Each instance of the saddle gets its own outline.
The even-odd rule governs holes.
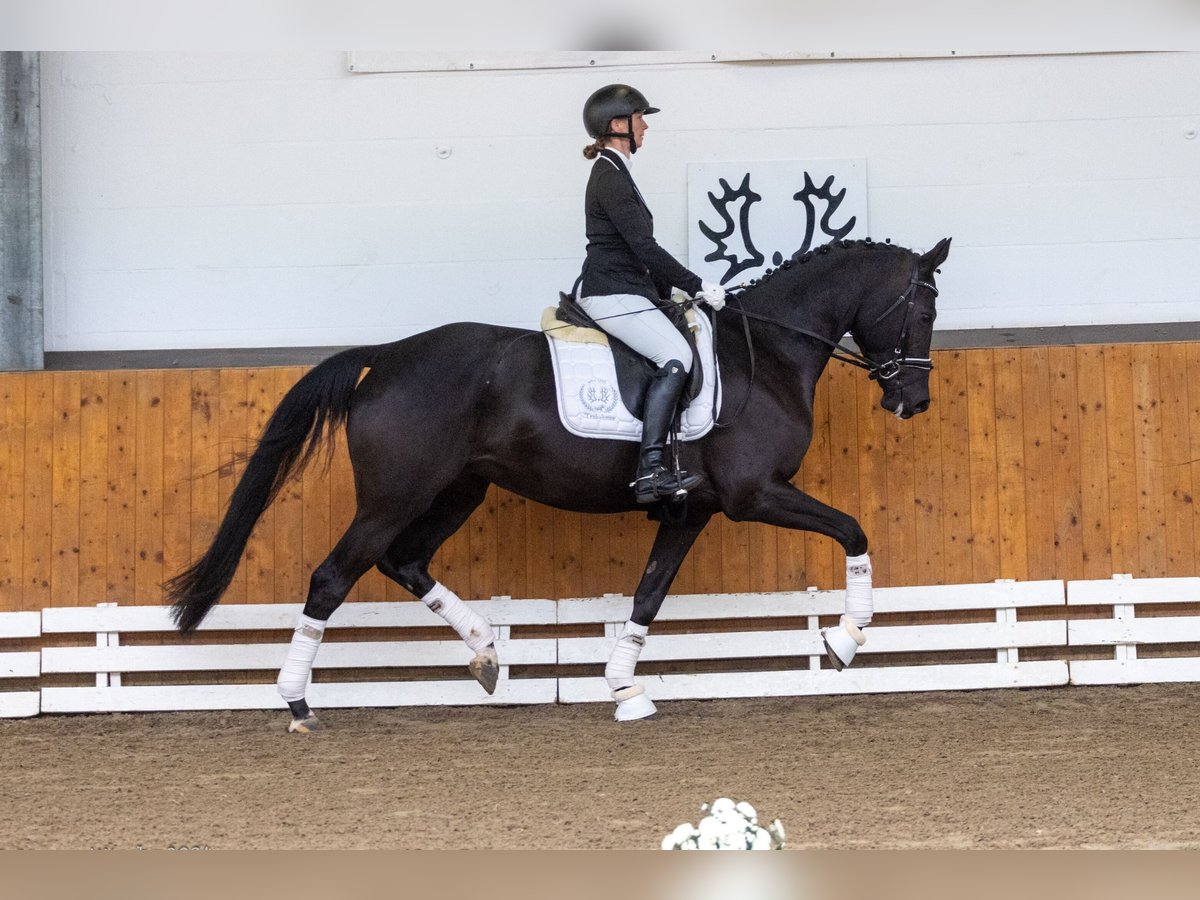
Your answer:
[[[650,380],[658,369],[652,362],[615,337],[606,332],[591,318],[571,295],[560,291],[560,303],[554,310],[554,319],[566,325],[589,330],[587,336],[578,338],[608,344],[611,349],[617,377],[618,389],[622,401],[630,412],[639,419],[643,416],[645,396]],[[699,395],[704,383],[703,369],[693,330],[688,321],[687,312],[682,305],[672,302],[656,303],[688,343],[693,355],[693,365],[680,400],[680,409],[684,408]],[[543,321],[543,331],[548,331],[547,323]]]

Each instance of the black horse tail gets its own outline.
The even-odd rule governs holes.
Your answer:
[[[272,414],[235,489],[228,508],[209,549],[197,562],[165,583],[167,598],[172,604],[172,616],[179,630],[186,633],[195,629],[228,588],[253,529],[259,518],[290,478],[300,473],[318,450],[348,418],[353,394],[363,367],[369,366],[379,347],[367,346],[343,351],[327,359],[305,374],[289,391]]]

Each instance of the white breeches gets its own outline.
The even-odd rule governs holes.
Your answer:
[[[597,323],[602,329],[625,343],[638,353],[648,358],[660,368],[671,360],[678,360],[688,372],[692,366],[692,353],[688,343],[663,312],[645,297],[629,294],[616,294],[578,298],[579,304]]]

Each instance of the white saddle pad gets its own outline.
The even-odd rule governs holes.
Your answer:
[[[627,409],[620,396],[612,352],[606,341],[559,340],[548,330],[547,335],[555,377],[557,402],[561,421],[570,433],[582,437],[641,441],[642,422]],[[681,416],[680,440],[693,441],[707,435],[720,411],[720,379],[714,353],[711,324],[705,315],[695,315],[696,348],[704,374],[702,389]]]

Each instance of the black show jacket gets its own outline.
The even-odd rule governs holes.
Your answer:
[[[620,153],[605,148],[594,162],[585,195],[585,219],[588,242],[580,297],[616,294],[636,294],[652,300],[669,298],[673,286],[692,296],[701,291],[701,279],[681,264],[657,243],[653,235],[653,218],[624,163]]]

